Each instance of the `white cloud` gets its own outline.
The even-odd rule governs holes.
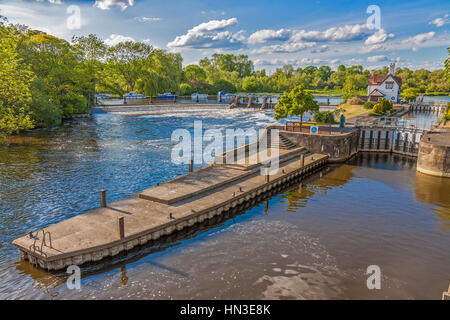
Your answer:
[[[329,50],[329,47],[326,45],[322,45],[316,48],[311,50],[311,53],[321,53],[325,52]]]
[[[134,5],[134,0],[96,0],[94,6],[102,10],[109,10],[115,7],[119,7],[122,11],[129,7]]]
[[[359,58],[353,58],[349,59],[343,62],[347,65],[350,65],[361,64],[362,61],[363,63],[363,59]]]
[[[411,44],[413,45],[412,48],[413,51],[417,51],[419,49],[419,45],[423,44],[425,42],[434,38],[435,34],[435,32],[433,31],[431,32],[418,34],[414,36],[409,37],[402,42],[405,44]]]
[[[163,20],[161,19],[163,18],[153,17],[135,17],[134,20],[141,22],[159,21]]]
[[[381,44],[375,44],[373,45],[367,46],[361,47],[360,53],[369,53],[375,51],[382,51],[387,49]]]
[[[238,20],[235,18],[231,18],[227,20],[213,20],[201,24],[190,29],[185,35],[178,36],[171,42],[166,45],[170,48],[242,48],[245,37],[242,30],[236,33],[225,30],[227,28],[238,24]]]
[[[390,33],[391,34],[386,33],[386,30],[382,29],[380,29],[372,35],[367,38],[364,43],[366,44],[364,45],[370,45],[379,44],[384,42],[388,39],[390,38],[394,38],[394,34]]]
[[[324,31],[291,30],[287,29],[274,30],[268,29],[260,30],[253,33],[249,38],[249,43],[264,43],[270,41],[280,41],[301,42],[320,42],[329,41],[333,42],[348,41],[360,40],[370,35],[370,31],[365,24],[357,25],[347,25],[339,27],[333,27],[329,28]]]
[[[60,0],[48,0],[48,2],[54,4],[59,4],[57,5],[64,3]],[[46,0],[44,0],[37,0],[37,2],[42,2]]]
[[[331,41],[335,42],[344,41],[349,41],[360,40],[369,35],[369,31],[366,25],[362,24],[363,25],[347,25],[340,27],[332,27],[324,31],[307,31],[303,30],[295,31],[291,37],[290,41]]]
[[[442,18],[437,18],[429,22],[429,24],[433,24],[437,26],[435,27],[439,27],[438,28],[443,26],[449,23],[448,14],[447,14]]]
[[[255,32],[249,37],[248,42],[253,44],[256,43],[264,43],[270,41],[288,41],[292,34],[292,31],[287,29],[282,29],[275,31],[276,30],[267,29],[263,29],[265,30],[260,30]]]
[[[299,42],[295,43],[287,43],[278,45],[274,45],[266,46],[256,49],[252,50],[251,53],[256,54],[262,54],[283,53],[293,53],[301,51],[315,46],[316,44],[312,42]]]
[[[257,59],[253,62],[257,66],[278,66],[285,65],[289,64],[295,66],[318,65],[336,65],[339,61],[338,59],[326,60],[315,58],[309,58],[305,57],[301,59],[277,59],[279,58],[265,60],[267,59]]]
[[[117,45],[117,44],[122,42],[133,41],[134,43],[135,39],[134,38],[126,36],[116,34],[112,34],[104,41],[106,45],[111,46]]]
[[[386,56],[382,55],[374,55],[376,56],[371,56],[367,58],[367,61],[370,62],[376,62],[389,61],[389,60]]]

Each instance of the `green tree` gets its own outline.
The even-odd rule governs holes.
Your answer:
[[[152,47],[143,43],[130,41],[122,42],[108,49],[107,72],[114,86],[124,93],[125,90],[134,91],[136,83],[142,74],[144,65],[144,59],[148,58],[152,51]],[[126,88],[124,91],[121,83],[126,83]],[[121,77],[118,80],[117,77]]]
[[[342,91],[343,93],[342,97],[343,99],[347,99],[352,97],[356,95],[360,92],[366,87],[367,79],[368,78],[361,74],[356,74],[350,73],[352,74],[347,75]]]
[[[417,95],[418,95],[420,90],[417,88],[408,88],[404,90],[403,90],[401,94],[401,95],[405,101],[412,101],[416,99]]]
[[[16,39],[10,37],[6,28],[0,24],[0,117],[0,136],[10,135],[25,129],[33,128],[34,124],[29,114],[29,106],[32,100],[31,96],[30,87],[33,80],[34,76],[27,66],[23,65],[15,49],[18,44]]]
[[[185,79],[189,81],[190,80],[196,80],[205,81],[207,77],[206,73],[204,69],[196,65],[188,65],[184,70]]]
[[[288,116],[296,115],[300,116],[300,121],[303,122],[303,116],[305,112],[311,112],[316,113],[319,109],[319,105],[314,99],[313,95],[305,90],[302,86],[297,86],[287,94],[283,94],[278,101],[277,105],[275,109],[275,119],[285,118]]]

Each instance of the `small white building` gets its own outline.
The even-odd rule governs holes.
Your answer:
[[[391,62],[389,69],[389,74],[370,74],[368,80],[368,101],[377,101],[381,98],[385,99],[390,100],[395,103],[399,102],[400,90],[402,82],[401,77],[395,76],[395,64]]]

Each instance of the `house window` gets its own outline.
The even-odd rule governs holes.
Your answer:
[[[386,83],[386,89],[393,89],[393,83]]]

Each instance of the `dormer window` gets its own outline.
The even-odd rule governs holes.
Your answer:
[[[385,84],[385,88],[388,89],[393,89],[393,85],[394,83],[390,81],[388,83],[388,80]]]

